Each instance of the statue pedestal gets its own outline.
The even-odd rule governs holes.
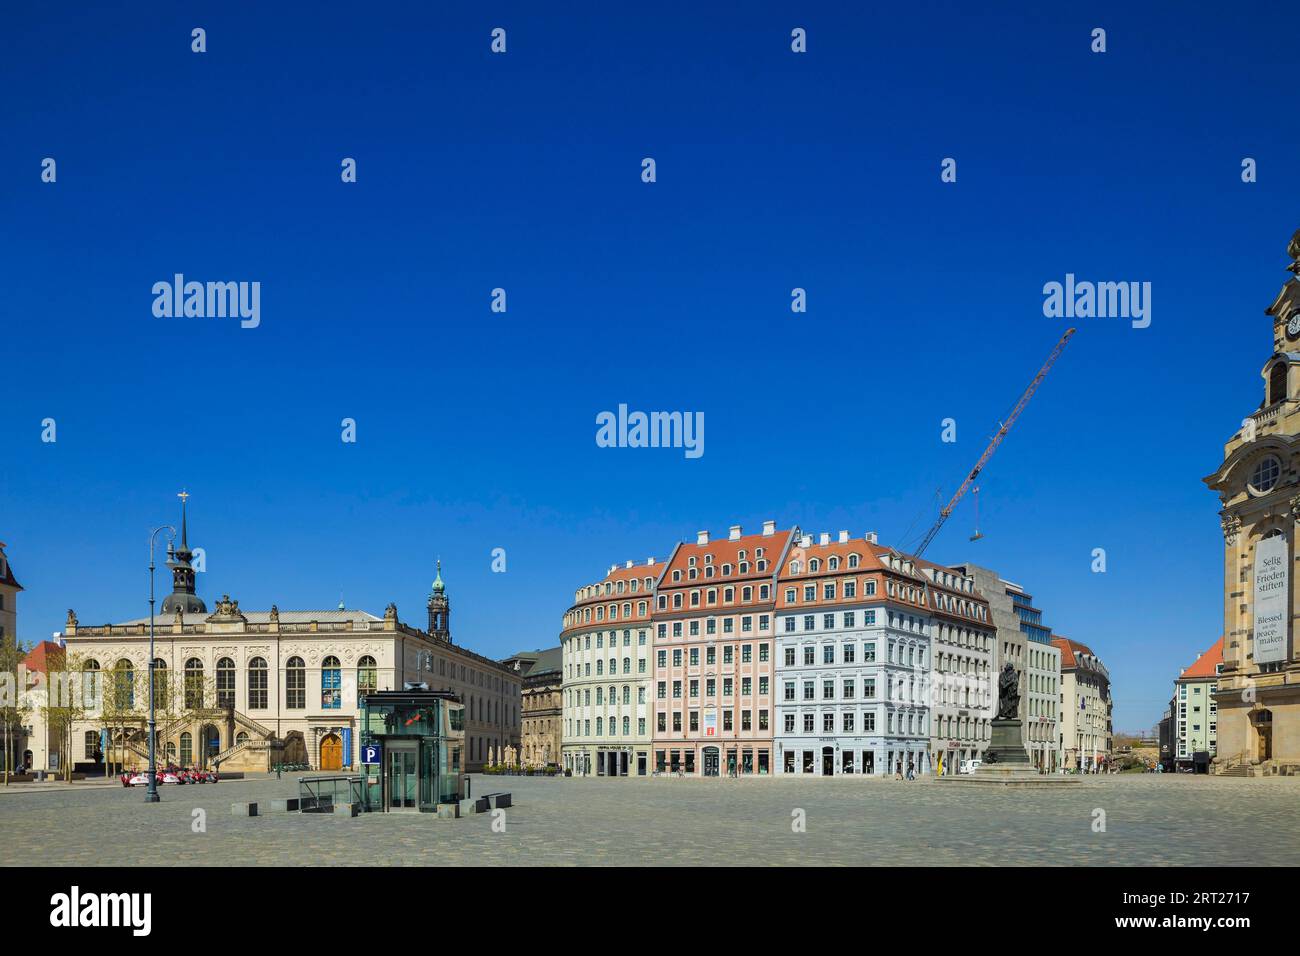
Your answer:
[[[1036,779],[1041,776],[1030,761],[1023,743],[1022,724],[1019,719],[997,719],[992,720],[991,740],[984,753],[981,765],[972,776],[1005,781],[1013,780]]]
[[[991,741],[983,756],[981,766],[971,774],[945,775],[934,780],[946,784],[1045,787],[1067,786],[1079,783],[1080,777],[1040,773],[1032,764],[1023,744],[1021,720],[999,718],[992,721]]]

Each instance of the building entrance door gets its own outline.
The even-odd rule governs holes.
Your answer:
[[[647,755],[643,753],[639,753],[637,756],[637,776],[645,776],[647,772]]]
[[[1271,760],[1272,752],[1272,716],[1270,710],[1262,710],[1255,717],[1255,721],[1258,738],[1258,760],[1263,761]]]
[[[320,770],[342,770],[342,746],[340,737],[335,734],[329,734],[322,739],[320,747]]]
[[[829,747],[824,747],[822,751],[822,775],[827,776],[832,776],[834,772],[834,761],[833,748]]]
[[[719,775],[719,750],[715,747],[706,747],[703,751],[703,775],[707,777],[715,777]]]
[[[415,744],[390,744],[388,751],[388,789],[386,806],[388,810],[417,810],[417,757]]]
[[[628,753],[624,751],[619,753],[619,776],[628,776]]]

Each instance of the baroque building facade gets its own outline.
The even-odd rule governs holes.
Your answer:
[[[650,772],[650,631],[655,591],[663,566],[652,557],[643,565],[628,562],[613,566],[602,580],[576,590],[574,604],[564,613],[561,640],[563,728],[560,754],[565,771],[576,775],[643,776]]]
[[[654,695],[652,732],[655,771],[700,776],[767,774],[773,773],[775,682],[775,615],[777,578],[795,531],[777,531],[774,521],[766,521],[760,534],[744,535],[740,526],[732,526],[724,539],[711,540],[709,532],[700,530],[694,543],[678,543],[669,559],[655,594],[653,660]]]
[[[930,632],[930,614],[924,606],[924,589],[889,569],[890,552],[878,549],[874,532],[854,540],[843,530],[833,542],[827,532],[818,536],[799,535],[780,571],[777,600],[777,773],[826,776],[852,774],[878,775],[913,769],[923,773],[928,768]]]
[[[263,771],[279,763],[304,764],[319,770],[341,770],[358,766],[360,702],[365,693],[418,686],[455,693],[464,705],[464,753],[454,754],[458,770],[474,771],[519,742],[521,681],[511,670],[452,642],[449,602],[440,567],[427,603],[427,631],[399,621],[396,605],[390,603],[381,617],[356,609],[292,611],[246,611],[225,595],[210,614],[198,594],[184,516],[180,544],[171,563],[174,587],[155,623],[154,660],[149,660],[149,618],[96,626],[81,625],[74,610],[68,612],[64,641],[69,669],[82,673],[85,685],[100,690],[76,723],[72,743],[75,763],[92,765],[107,756],[131,767],[148,763],[147,723],[150,664],[154,673],[158,761]]]
[[[1300,601],[1295,585],[1297,525],[1300,520],[1300,279],[1300,234],[1298,230],[1288,244],[1292,275],[1265,314],[1272,319],[1272,350],[1261,370],[1262,401],[1225,445],[1224,460],[1216,472],[1203,479],[1221,502],[1220,518],[1224,537],[1224,587],[1223,664],[1217,688],[1217,771],[1262,775],[1300,772],[1300,653],[1294,636]]]
[[[523,767],[536,770],[559,765],[562,751],[563,672],[562,647],[518,653],[503,662],[522,682],[522,712],[519,763]]]

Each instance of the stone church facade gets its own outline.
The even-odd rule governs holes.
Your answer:
[[[1292,277],[1266,312],[1273,320],[1273,348],[1261,371],[1263,397],[1258,409],[1244,419],[1239,430],[1226,444],[1223,465],[1203,481],[1220,496],[1224,547],[1224,587],[1223,664],[1215,698],[1217,706],[1217,772],[1252,776],[1300,772],[1300,652],[1295,639],[1296,620],[1300,615],[1300,594],[1296,590],[1297,528],[1300,524],[1300,281]],[[1288,245],[1292,273],[1300,276],[1300,230]]]

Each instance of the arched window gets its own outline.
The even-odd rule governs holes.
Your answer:
[[[185,664],[184,683],[185,708],[191,710],[204,708],[204,668],[201,660],[194,658],[189,658]]]
[[[182,766],[190,766],[193,762],[193,749],[192,736],[190,732],[186,731],[181,734],[180,739],[180,762]]]
[[[1269,404],[1277,403],[1287,398],[1287,379],[1288,363],[1284,360],[1278,362],[1272,367],[1269,377]]]
[[[114,691],[114,703],[117,711],[129,711],[134,709],[135,703],[134,685],[135,679],[133,666],[128,659],[123,658],[118,661],[114,669],[113,681]]]
[[[90,709],[96,707],[101,699],[102,683],[102,676],[99,662],[94,659],[88,659],[82,666],[82,704],[84,708]]]
[[[321,705],[323,709],[340,709],[342,701],[341,688],[341,666],[337,657],[329,656],[322,661],[321,682]]]
[[[856,553],[848,555],[848,567],[851,569],[856,569],[859,565],[859,557]]]
[[[235,704],[235,664],[231,658],[225,657],[218,660],[216,667],[216,684],[217,706],[223,708],[233,708]]]
[[[242,731],[236,734],[235,741],[235,745],[242,745],[248,742],[249,736],[247,732]]]
[[[267,663],[262,657],[255,657],[248,663],[248,708],[251,710],[266,709],[268,705]]]
[[[163,710],[167,709],[170,697],[169,693],[168,670],[167,663],[162,659],[158,658],[153,661],[153,699],[155,708]]]
[[[360,658],[358,662],[357,684],[359,694],[363,696],[375,693],[377,689],[377,665],[375,659],[371,656],[367,655]]]
[[[306,678],[305,663],[301,657],[295,656],[289,659],[286,664],[286,709],[305,709],[306,705],[305,691],[306,685]]]

